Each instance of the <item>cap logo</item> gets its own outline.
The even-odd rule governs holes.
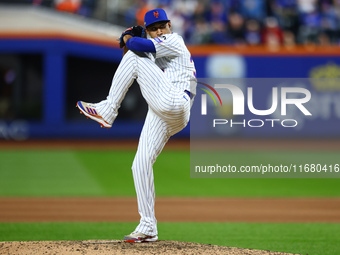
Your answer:
[[[155,18],[158,18],[159,16],[159,12],[158,11],[154,11],[153,14]]]

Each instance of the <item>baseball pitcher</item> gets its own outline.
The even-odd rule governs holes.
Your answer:
[[[141,217],[139,224],[132,233],[124,237],[125,242],[147,242],[158,240],[157,223],[154,210],[155,200],[153,165],[156,159],[171,136],[179,132],[187,125],[190,115],[190,111],[196,91],[196,70],[190,54],[181,36],[171,31],[171,23],[163,9],[155,9],[146,13],[144,19],[145,30],[142,26],[131,27],[124,31],[120,38],[120,47],[124,49],[124,55],[114,75],[109,93],[106,99],[98,103],[88,103],[81,101],[77,102],[77,106],[84,115],[98,122],[103,127],[110,128],[118,114],[118,110],[124,97],[134,80],[138,82],[142,94],[148,105],[148,111],[140,137],[137,151],[132,166],[133,178],[137,196],[138,210]]]

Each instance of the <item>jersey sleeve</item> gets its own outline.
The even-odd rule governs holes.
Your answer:
[[[165,57],[174,57],[178,56],[182,54],[182,49],[179,41],[176,35],[172,34],[167,34],[159,37],[153,38],[151,39],[154,44],[156,52],[156,58]]]
[[[155,53],[156,51],[154,45],[151,40],[138,37],[133,37],[129,39],[126,44],[127,48],[134,51],[149,52]]]

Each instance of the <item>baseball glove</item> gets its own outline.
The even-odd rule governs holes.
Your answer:
[[[125,41],[124,43],[123,37],[128,34],[134,37],[137,37],[146,38],[146,35],[145,28],[141,26],[134,26],[129,28],[124,31],[119,39],[120,43],[119,42],[120,48],[123,48],[125,45]]]

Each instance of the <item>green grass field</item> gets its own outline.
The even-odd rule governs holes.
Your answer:
[[[108,151],[36,150],[0,151],[0,196],[116,196],[135,196],[131,168],[135,151]],[[236,197],[340,197],[340,179],[234,179],[196,179],[190,178],[189,163],[189,151],[166,151],[159,156],[154,168],[155,182],[157,196],[217,197],[231,196]],[[324,161],[324,154],[315,152],[310,154],[290,151],[285,153],[281,151],[274,156],[272,151],[270,155],[280,162],[290,162],[290,154],[303,160],[304,156],[307,162],[312,157],[314,162]],[[231,152],[233,161],[239,161],[250,165],[253,159],[252,152]],[[333,159],[340,154],[333,152]]]
[[[135,196],[131,171],[130,169],[135,151],[97,150],[22,150],[12,151],[0,150],[0,196],[5,197],[70,197]],[[159,222],[160,240],[175,240],[207,243],[246,248],[252,248],[286,252],[306,254],[340,254],[339,238],[340,224],[322,224],[318,223],[302,224],[226,223],[169,223]],[[157,196],[201,197],[340,197],[340,179],[191,179],[189,168],[190,163],[188,151],[164,151],[158,159],[155,165],[155,183]],[[0,223],[0,241],[13,240],[72,240],[97,239],[121,239],[123,234],[128,232],[135,227],[137,223],[69,223]],[[280,153],[271,152],[270,156],[277,162],[290,163],[292,155],[302,162],[313,159],[314,162],[337,161],[339,152],[328,153],[289,151]],[[233,160],[251,164],[253,152],[236,151],[231,153]]]
[[[340,238],[338,234],[340,230],[340,224],[291,224],[239,223],[198,223],[159,223],[160,240],[173,240],[211,244],[233,247],[238,247],[294,253],[315,255],[336,254],[340,254],[340,248],[339,246]],[[0,237],[2,241],[23,240],[64,240],[122,239],[122,233],[128,233],[135,227],[137,223],[113,223],[108,223],[0,223]]]

